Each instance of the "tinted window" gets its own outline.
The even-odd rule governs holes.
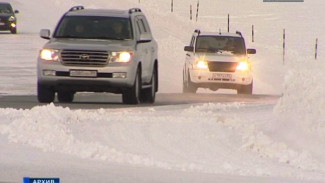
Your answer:
[[[65,16],[58,26],[54,34],[54,38],[73,38],[96,39],[114,39],[118,40],[131,39],[133,38],[130,21],[128,18],[106,17],[84,16]]]
[[[8,4],[0,4],[0,13],[7,13],[5,14],[13,13],[12,7]]]
[[[226,51],[233,54],[245,54],[246,52],[245,46],[243,38],[238,37],[218,36],[198,36],[197,38],[196,47],[196,51],[199,52],[219,52]]]

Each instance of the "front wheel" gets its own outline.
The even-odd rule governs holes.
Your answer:
[[[11,28],[10,31],[12,34],[17,34],[17,28]]]
[[[152,74],[151,83],[151,87],[149,88],[143,89],[141,92],[141,101],[144,102],[149,103],[153,103],[155,102],[155,98],[157,89],[158,78],[156,69],[155,68]]]
[[[37,93],[38,101],[42,103],[50,103],[54,101],[55,96],[55,92],[50,88],[49,87],[38,83],[37,86]]]
[[[247,85],[241,85],[237,90],[237,94],[250,94],[251,96],[253,89],[253,81],[251,84]]]
[[[197,89],[197,88],[194,83],[192,83],[190,79],[190,75],[189,74],[190,74],[188,71],[188,76],[186,81],[185,78],[184,74],[183,76],[183,93],[196,93]]]
[[[65,92],[59,91],[58,94],[58,101],[60,102],[67,103],[71,103],[73,101],[74,97],[74,93],[72,92]]]
[[[138,71],[137,71],[134,83],[132,87],[125,90],[122,95],[122,100],[124,104],[138,104],[140,103],[141,85],[141,72],[139,68]]]

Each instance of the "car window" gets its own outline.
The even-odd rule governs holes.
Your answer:
[[[137,26],[138,24],[140,34],[145,33],[150,33],[150,29],[148,24],[144,17],[142,16],[137,16]]]
[[[144,25],[140,19],[138,19],[137,22],[137,26],[139,29],[139,33],[141,34],[145,32],[146,32],[145,29]]]
[[[0,13],[7,13],[5,14],[13,13],[12,7],[8,4],[0,4]]]
[[[233,54],[244,54],[246,53],[244,41],[241,37],[220,36],[219,36],[198,36],[197,38],[196,47],[196,51],[199,52],[219,52],[226,51]]]
[[[144,16],[141,16],[141,20],[145,28],[146,32],[151,33],[151,32],[148,22]]]
[[[55,32],[54,37],[57,38],[73,38],[96,39],[115,39],[117,40],[132,39],[133,35],[132,36],[131,25],[129,18],[106,17],[86,16],[66,16],[60,23],[58,27]]]
[[[190,41],[190,46],[192,46],[193,48],[195,40],[195,36],[192,36],[191,43]]]

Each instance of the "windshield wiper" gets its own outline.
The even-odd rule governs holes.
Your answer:
[[[56,36],[53,38],[69,38],[84,39],[100,39],[115,40],[127,40],[127,39],[119,37],[109,37],[105,36],[99,37],[83,37],[72,35],[63,35],[61,36]]]
[[[127,40],[125,38],[117,37],[110,37],[105,36],[101,37],[97,37],[93,39],[103,39],[116,40]]]
[[[80,38],[80,37],[72,35],[64,35],[60,36],[56,36],[53,38]]]

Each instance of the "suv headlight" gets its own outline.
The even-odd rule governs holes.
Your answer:
[[[44,60],[51,61],[58,61],[59,59],[59,50],[49,49],[42,49],[40,52],[40,58]]]
[[[14,16],[10,16],[8,19],[8,21],[12,22],[16,20],[16,18]]]
[[[208,69],[208,65],[207,61],[206,61],[202,59],[201,60],[197,60],[194,65],[194,68],[199,69]]]
[[[250,64],[246,61],[241,61],[243,62],[239,62],[236,68],[236,70],[241,71],[245,71],[250,70]]]
[[[133,54],[132,52],[124,51],[122,52],[112,52],[112,56],[110,60],[110,62],[128,63],[129,62],[132,60]]]

